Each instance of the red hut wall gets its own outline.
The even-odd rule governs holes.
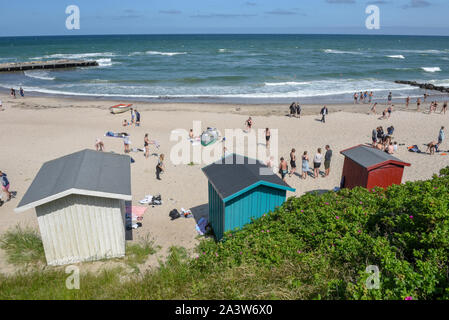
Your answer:
[[[343,171],[343,176],[345,180],[344,183],[344,187],[351,189],[358,186],[366,187],[368,178],[368,173],[366,169],[355,162],[349,158],[345,158],[344,162]]]
[[[366,188],[370,189],[376,187],[380,187],[385,188],[394,184],[401,185],[404,168],[405,167],[394,164],[388,164],[369,171],[368,175],[368,179],[367,183]]]

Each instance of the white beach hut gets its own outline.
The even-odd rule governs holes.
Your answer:
[[[125,200],[131,200],[130,156],[95,151],[87,149],[44,163],[31,185],[15,210],[19,212],[35,208],[46,257],[47,265],[61,265],[85,261],[90,261],[108,258],[123,257],[125,253]]]

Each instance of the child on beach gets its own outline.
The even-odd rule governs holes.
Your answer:
[[[433,155],[435,151],[435,149],[437,145],[438,144],[434,141],[432,141],[427,144],[427,148],[426,152],[429,152],[431,156],[432,155]]]
[[[98,138],[97,137],[95,145],[96,149],[96,151],[104,151],[105,147],[104,149],[104,144],[102,140]]]
[[[309,152],[305,151],[304,150],[304,154],[302,156],[302,178],[305,179],[307,178],[307,175],[309,171],[309,158],[307,154]]]
[[[11,193],[9,190],[10,184],[6,174],[1,171],[0,172],[0,179],[2,191],[6,194],[7,198],[6,202],[7,200],[8,202],[11,198]]]
[[[286,181],[285,179],[288,172],[288,167],[287,163],[283,157],[281,157],[280,160],[280,165],[279,172],[281,175],[281,177],[284,182]]]
[[[353,98],[354,96],[354,104],[358,104],[358,94],[356,93],[355,92]]]
[[[372,102],[373,94],[372,90],[369,95],[369,104],[373,103]]]
[[[299,102],[297,102],[296,105],[296,115],[299,119],[300,118],[301,112],[301,105],[300,107]]]

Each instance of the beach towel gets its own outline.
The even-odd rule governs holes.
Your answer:
[[[121,138],[123,137],[123,133],[116,133],[111,131],[107,131],[105,135],[107,137],[112,137]]]
[[[147,209],[147,207],[139,206],[126,206],[126,214],[130,214],[133,216],[140,217],[138,216],[143,216],[143,215]]]
[[[145,198],[139,201],[140,204],[148,204],[152,202],[152,200],[153,196],[151,195],[146,195]]]
[[[198,225],[197,223],[196,228],[197,232],[201,235],[204,235],[206,232],[206,227],[208,223],[208,220],[203,217],[198,221]]]
[[[408,151],[410,152],[421,153],[421,151],[418,147],[417,145],[413,145],[413,146],[408,147]]]

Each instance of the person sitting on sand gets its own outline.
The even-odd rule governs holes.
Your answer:
[[[101,139],[97,138],[96,141],[95,145],[96,149],[96,151],[104,151],[105,149],[103,141]]]
[[[388,146],[386,147],[385,152],[387,152],[389,154],[393,154],[394,152],[394,147],[392,142],[389,142]]]
[[[0,179],[1,187],[2,191],[6,194],[7,198],[6,201],[8,201],[10,200],[12,196],[10,191],[9,190],[10,184],[6,174],[1,171],[0,172]]]
[[[128,126],[129,124],[129,122],[125,119],[124,118],[122,126]]]
[[[394,126],[391,126],[387,128],[387,134],[390,136],[392,136],[394,132]]]
[[[433,155],[434,154],[437,143],[436,141],[432,141],[427,144],[427,148],[426,152],[430,151],[430,155]]]

